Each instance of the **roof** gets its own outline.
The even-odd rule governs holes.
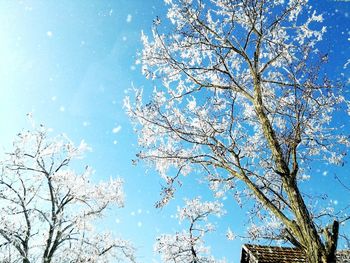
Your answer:
[[[350,250],[339,250],[336,252],[337,262],[342,263],[350,263]]]
[[[304,254],[300,249],[296,248],[288,247],[266,246],[247,244],[242,246],[241,263],[307,263],[306,258]],[[336,252],[337,258],[337,263],[350,263],[350,250],[340,250]]]
[[[300,249],[288,247],[265,246],[246,244],[242,247],[241,263],[251,262],[258,263],[288,263],[297,262],[299,263],[306,262],[305,256]]]

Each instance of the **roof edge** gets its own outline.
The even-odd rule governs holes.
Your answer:
[[[248,254],[249,254],[249,258],[255,260],[253,261],[258,262],[258,260],[255,256],[250,250],[250,249],[246,246],[251,244],[249,244],[243,244],[242,247],[242,251],[241,260],[242,262],[243,250]]]

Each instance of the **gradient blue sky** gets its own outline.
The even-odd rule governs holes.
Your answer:
[[[125,238],[132,240],[138,250],[137,254],[140,262],[153,262],[153,243],[156,236],[163,232],[170,233],[181,227],[174,217],[177,205],[182,203],[181,198],[190,191],[192,195],[199,194],[206,197],[210,196],[203,185],[185,185],[178,194],[179,199],[162,210],[154,210],[154,203],[159,199],[159,191],[162,182],[153,170],[142,164],[133,166],[131,161],[137,152],[137,138],[122,107],[122,101],[132,84],[152,89],[152,83],[147,81],[141,74],[139,65],[135,65],[136,53],[141,50],[140,35],[141,30],[149,32],[153,20],[156,16],[165,17],[167,9],[162,0],[153,0],[77,1],[12,1],[0,0],[0,127],[1,133],[0,144],[2,150],[8,148],[15,134],[22,129],[28,127],[26,113],[32,113],[36,121],[44,124],[58,133],[64,132],[77,143],[83,138],[93,149],[84,161],[96,169],[96,180],[107,179],[111,176],[119,176],[125,179],[126,207],[120,210],[111,211],[109,219],[98,227],[110,229]],[[330,64],[326,69],[336,76],[343,74],[346,80],[350,78],[349,67],[343,68],[350,54],[350,1],[313,0],[311,2],[318,11],[325,14],[325,23],[328,28],[322,48],[329,51]],[[218,227],[217,233],[210,235],[208,239],[214,255],[227,258],[229,262],[239,262],[240,248],[244,240],[226,241],[225,232],[229,225],[234,232],[240,233],[245,229],[244,220],[245,211],[240,209],[231,199],[225,201],[228,216],[220,220],[215,219]],[[340,170],[322,167],[317,168],[317,184],[309,185],[311,191],[325,189],[331,200],[335,200],[338,206],[349,203],[349,192],[336,190],[336,186],[330,189],[327,185],[332,174],[336,173],[349,183],[349,163]]]

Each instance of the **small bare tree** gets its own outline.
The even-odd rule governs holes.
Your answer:
[[[120,260],[134,262],[133,249],[128,241],[113,238],[110,233],[98,233],[93,230],[93,221],[103,216],[106,209],[110,206],[123,207],[123,200],[122,181],[118,179],[94,185],[90,178],[91,170],[87,165],[80,175],[69,167],[74,159],[79,158],[88,148],[83,140],[77,147],[64,135],[51,139],[47,137],[47,131],[43,128],[19,133],[13,144],[13,150],[5,155],[1,162],[0,189],[0,262],[21,262],[25,263],[36,262],[50,263],[77,262],[111,262],[115,260]]]
[[[206,234],[214,230],[214,226],[208,222],[208,217],[215,215],[220,217],[223,213],[222,206],[219,202],[203,202],[198,198],[191,200],[186,200],[186,204],[183,208],[179,208],[177,216],[181,223],[185,221],[189,228],[175,234],[164,234],[158,237],[155,246],[155,250],[162,256],[162,262],[167,263],[224,263],[226,260],[215,260],[213,256],[210,256],[210,249],[204,245],[204,241],[203,239]]]
[[[321,54],[316,47],[327,28],[320,25],[324,18],[311,9],[306,0],[165,0],[169,7],[167,16],[171,22],[166,24],[166,33],[161,32],[162,22],[160,18],[155,19],[151,40],[143,33],[142,38],[144,46],[140,60],[143,72],[148,78],[161,80],[162,85],[154,88],[151,99],[144,104],[142,89],[135,90],[135,100],[125,99],[125,106],[139,132],[139,144],[142,148],[139,157],[152,162],[165,180],[164,197],[158,205],[162,206],[172,197],[181,180],[181,176],[201,171],[214,191],[230,191],[237,199],[250,198],[255,201],[255,209],[252,214],[263,216],[262,208],[277,222],[268,237],[288,240],[305,252],[310,263],[334,262],[338,240],[339,222],[345,218],[340,214],[324,213],[320,207],[313,209],[307,206],[307,196],[301,192],[300,185],[312,172],[310,164],[341,164],[350,144],[348,136],[342,134],[343,125],[334,126],[333,117],[337,114],[345,118],[349,103],[344,97],[342,85],[331,81],[321,69],[321,65],[329,58]],[[169,172],[175,167],[178,171],[173,177]],[[259,231],[250,231],[255,237],[259,237]],[[327,221],[318,217],[330,216]]]

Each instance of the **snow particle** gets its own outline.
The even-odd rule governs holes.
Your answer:
[[[130,14],[128,14],[126,20],[127,23],[130,23],[132,20],[132,15]]]
[[[117,135],[118,131],[119,133],[122,127],[119,125],[118,126],[112,129],[112,131],[115,135],[116,133]]]

